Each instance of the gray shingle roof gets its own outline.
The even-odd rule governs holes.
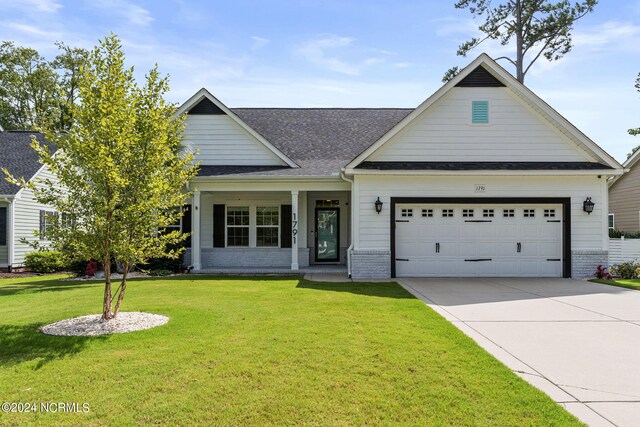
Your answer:
[[[0,168],[6,167],[15,177],[23,177],[28,180],[40,169],[41,165],[37,154],[31,147],[31,136],[34,134],[39,142],[48,146],[52,152],[54,149],[53,144],[46,142],[43,135],[37,132],[25,131],[0,131]],[[20,189],[20,188],[6,181],[3,174],[0,170],[0,195],[15,195]]]
[[[206,176],[236,175],[242,176],[330,176],[339,174],[340,169],[376,141],[413,110],[409,109],[324,109],[306,108],[302,109],[288,108],[235,108],[231,110],[263,137],[299,165],[301,168],[277,168],[230,166],[202,166],[199,175]]]

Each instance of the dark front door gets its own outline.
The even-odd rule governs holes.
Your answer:
[[[315,238],[315,262],[335,262],[339,261],[340,249],[339,234],[339,208],[316,208],[315,213],[315,225],[316,229]]]

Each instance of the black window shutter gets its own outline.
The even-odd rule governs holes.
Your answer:
[[[5,207],[1,207],[0,210],[0,246],[6,246],[7,244],[7,208]]]
[[[214,204],[213,209],[213,247],[225,247],[225,204]]]
[[[181,233],[191,233],[192,229],[191,205],[188,204],[183,206],[182,228]],[[191,236],[189,236],[184,240],[184,244],[187,248],[191,246]]]
[[[281,225],[280,229],[281,237],[281,248],[292,248],[292,205],[281,205]]]
[[[39,213],[39,225],[40,239],[43,239],[42,233],[44,232],[45,226],[45,219],[46,211],[42,210],[40,210]]]

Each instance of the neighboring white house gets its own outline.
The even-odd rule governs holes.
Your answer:
[[[583,277],[592,275],[598,265],[608,263],[607,178],[624,173],[621,165],[569,122],[484,53],[415,109],[228,108],[203,88],[180,107],[178,114],[187,114],[185,140],[201,162],[200,174],[189,184],[194,194],[182,228],[193,233],[187,259],[197,271],[227,270],[242,267],[300,270],[312,265],[346,265],[354,278],[417,276],[512,276]],[[588,198],[595,204],[591,213],[582,208]]]
[[[7,269],[22,267],[25,254],[33,250],[23,239],[31,241],[37,239],[33,233],[47,226],[47,222],[45,212],[51,212],[52,208],[40,204],[35,201],[31,190],[20,188],[4,180],[4,174],[0,169],[0,268]],[[53,145],[44,140],[42,133],[23,131],[0,131],[0,168],[6,168],[15,176],[31,180],[38,178],[56,180],[40,163],[38,155],[31,147],[32,136],[36,137],[41,144],[45,144],[53,151]]]

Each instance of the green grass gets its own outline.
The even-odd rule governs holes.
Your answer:
[[[591,279],[590,281],[592,282],[609,285],[621,287],[631,289],[640,290],[640,279],[617,279],[613,280],[597,279]]]
[[[102,288],[100,283],[59,281],[49,277],[0,280],[0,400],[12,402],[86,402],[91,406],[88,414],[0,413],[0,425],[124,425],[147,424],[190,425],[494,425],[581,425],[576,419],[538,390],[527,384],[424,304],[393,283],[315,283],[292,278],[222,278],[189,276],[131,281],[123,311],[145,311],[170,316],[170,323],[147,331],[93,338],[45,336],[37,331],[40,326],[57,320],[99,312]]]

